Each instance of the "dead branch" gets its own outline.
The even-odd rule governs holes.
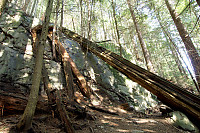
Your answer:
[[[87,84],[87,83],[84,77],[80,72],[76,66],[76,65],[71,58],[63,46],[59,40],[55,40],[55,43],[59,49],[59,51],[58,51],[62,57],[62,59],[64,62],[67,61],[65,62],[69,61],[73,72],[77,79],[78,79],[78,83],[80,88],[83,95],[89,98],[90,98],[92,90],[91,89]],[[50,33],[48,36],[52,41],[52,37]]]

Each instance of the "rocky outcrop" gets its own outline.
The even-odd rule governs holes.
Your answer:
[[[22,91],[27,92],[29,91],[29,86],[30,88],[34,64],[34,58],[32,44],[32,37],[30,31],[31,27],[39,24],[41,22],[40,21],[24,14],[22,10],[20,10],[17,6],[9,4],[6,8],[0,19],[0,81],[2,82],[6,82],[11,83],[15,86],[16,86],[20,87]],[[62,88],[63,85],[61,64],[51,60],[52,58],[51,49],[49,44],[47,42],[45,49],[45,64],[48,69],[50,79],[52,83],[54,88]]]
[[[25,26],[29,25],[28,24],[23,17],[22,18],[23,14],[20,10],[9,9],[12,7],[7,7],[5,12],[3,14],[0,19],[0,44],[1,42],[0,49],[0,80],[3,82],[10,82],[14,84],[15,85],[19,85],[23,88],[24,88],[24,91],[28,91],[24,87],[28,87],[31,83],[31,76],[33,68],[33,58],[32,47],[31,42],[32,44],[31,36],[29,32],[26,28],[30,28]]]
[[[0,82],[9,82],[16,86],[20,87],[23,92],[28,92],[31,84],[31,80],[34,66],[34,58],[32,44],[32,37],[30,33],[30,28],[42,23],[39,19],[33,18],[23,13],[19,8],[14,5],[10,4],[5,10],[0,19]],[[63,44],[80,71],[84,76],[94,91],[95,90],[100,90],[105,92],[109,95],[111,99],[116,100],[125,100],[134,106],[135,109],[140,110],[144,110],[149,107],[155,106],[157,103],[154,97],[153,98],[151,93],[140,87],[135,88],[136,84],[109,66],[103,61],[91,53],[86,50],[83,50],[78,43],[69,39],[65,38],[62,40]],[[48,42],[45,47],[45,55],[44,59],[50,80],[54,88],[62,89],[65,83],[64,78],[62,67],[60,63],[52,60],[51,48]],[[43,87],[41,82],[41,88]]]
[[[195,133],[199,133],[199,129],[189,120],[187,116],[179,111],[173,111],[175,112],[171,112],[170,115],[171,116],[170,119],[171,123],[175,126],[183,129],[187,131],[193,132]]]
[[[114,100],[122,101],[124,100],[129,102],[129,104],[133,105],[135,110],[143,111],[148,108],[157,105],[157,103],[155,99],[150,92],[141,87],[139,87],[135,88],[136,83],[135,83],[122,74],[117,71],[108,65],[102,60],[90,52],[85,49],[83,50],[78,43],[70,39],[66,39],[65,35],[60,38],[65,38],[62,42],[63,42],[63,45],[74,61],[81,72],[87,79],[89,83],[93,90],[97,90],[100,89],[104,91],[109,94],[112,98]]]

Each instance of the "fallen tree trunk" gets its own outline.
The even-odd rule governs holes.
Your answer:
[[[58,112],[63,123],[65,128],[65,131],[68,133],[74,133],[75,132],[73,127],[71,123],[67,112],[64,105],[62,103],[62,98],[60,90],[56,90],[57,94],[56,95],[56,103]]]
[[[120,56],[100,46],[95,43],[90,41],[79,35],[67,29],[63,28],[62,27],[62,32],[67,36],[82,45],[82,46],[90,51],[106,62],[113,67],[124,74],[128,77],[135,82],[136,82],[157,96],[158,99],[170,107],[175,110],[179,110],[189,116],[189,117],[199,128],[200,118],[200,96],[195,95],[176,85],[163,78],[156,75],[134,64]]]
[[[17,113],[23,113],[24,110],[27,104],[28,100],[27,96],[25,96],[19,93],[12,93],[7,90],[6,91],[0,90],[0,116],[12,114]],[[43,100],[41,99],[43,98],[39,98],[39,100],[37,104],[36,112],[48,112],[48,105],[47,101]]]
[[[42,70],[43,77],[44,87],[48,96],[48,98],[49,104],[53,112],[54,110],[58,115],[59,113],[60,118],[62,121],[65,128],[65,131],[69,133],[74,133],[74,129],[71,123],[67,112],[64,105],[62,103],[62,99],[61,90],[56,89],[58,90],[53,91],[51,83],[50,84],[48,76],[47,71],[44,65],[43,66],[43,72]],[[52,105],[55,105],[56,103],[56,108]],[[56,93],[56,94],[54,93],[55,91]]]
[[[59,51],[58,51],[62,57],[63,62],[64,62],[66,65],[68,61],[69,62],[71,66],[72,70],[72,71],[78,80],[78,83],[81,90],[81,93],[85,96],[89,98],[90,98],[92,90],[91,89],[87,84],[87,83],[84,77],[80,72],[76,66],[76,65],[71,58],[65,49],[62,45],[60,41],[56,39],[55,38],[55,43],[59,49]],[[52,37],[50,33],[48,36],[52,41]]]

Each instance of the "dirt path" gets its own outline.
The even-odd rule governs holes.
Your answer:
[[[186,131],[183,131],[175,127],[168,122],[168,118],[151,116],[152,117],[139,116],[141,115],[136,113],[136,114],[132,112],[126,113],[122,113],[118,116],[112,115],[105,113],[95,112],[96,120],[94,121],[88,121],[88,125],[86,124],[87,126],[81,130],[77,130],[77,133],[123,133],[183,133]]]
[[[152,117],[138,116],[141,114],[136,114],[132,112],[125,113],[121,113],[118,115],[113,115],[97,111],[93,111],[93,115],[95,116],[96,120],[89,120],[85,119],[85,120],[82,119],[74,121],[73,122],[76,128],[76,133],[186,133],[186,132],[177,128],[173,126],[168,122],[167,118],[151,116]],[[52,116],[50,115],[43,114],[42,116],[41,114],[36,116],[34,120],[33,125],[35,132],[48,133],[55,133],[64,132],[62,126],[60,122],[57,118],[52,119]],[[11,130],[9,129],[16,124],[20,116],[21,115],[16,115],[12,116],[6,117],[3,120],[1,117],[0,124],[0,133],[7,133]]]

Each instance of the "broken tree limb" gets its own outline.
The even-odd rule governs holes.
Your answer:
[[[95,43],[103,43],[108,42],[113,40],[105,40],[103,41],[95,41]]]
[[[74,97],[74,92],[75,92],[73,84],[73,77],[72,70],[70,69],[72,69],[70,65],[70,61],[67,59],[62,59],[64,71],[66,82],[66,88],[68,99],[68,100],[72,100]]]
[[[62,57],[62,60],[65,62],[69,61],[72,69],[72,71],[78,80],[78,83],[80,88],[83,95],[89,98],[90,98],[92,90],[91,89],[87,84],[87,83],[84,77],[80,72],[76,66],[76,65],[71,58],[65,49],[62,45],[60,41],[59,40],[55,40],[55,43],[59,49],[59,51],[58,51]],[[52,37],[50,33],[48,36],[52,41]]]
[[[67,112],[63,104],[62,103],[62,99],[60,90],[55,91],[57,92],[56,95],[56,103],[58,111],[60,115],[60,117],[62,121],[64,124],[65,129],[67,133],[74,133],[75,132],[73,127],[71,123]]]
[[[55,101],[55,97],[53,93],[54,90],[53,89],[51,84],[49,80],[48,74],[44,63],[43,64],[42,75],[44,86],[44,90],[45,90],[48,97],[48,103],[52,110],[53,110],[52,104],[53,105]]]
[[[94,110],[96,110],[100,112],[107,113],[113,115],[120,115],[115,112],[111,111],[110,111],[106,109],[103,109],[105,108],[98,106],[100,107],[94,106],[92,106],[88,105],[88,107]]]
[[[199,122],[200,124],[200,96],[195,95],[176,85],[170,82],[165,79],[150,72],[134,64],[120,56],[100,46],[95,43],[90,41],[79,35],[67,29],[63,28],[62,27],[62,32],[67,36],[82,45],[82,47],[86,48],[93,53],[113,67],[124,74],[129,78],[135,82],[136,82],[157,96],[157,98],[165,104],[172,108],[176,110],[179,110],[184,113],[199,127],[200,127]]]
[[[60,118],[62,121],[64,125],[66,132],[70,133],[74,133],[74,130],[69,118],[68,115],[67,110],[66,112],[65,107],[62,103],[62,97],[60,93],[61,93],[60,90],[56,90],[56,97],[53,91],[51,83],[50,84],[48,76],[47,71],[44,65],[43,66],[43,72],[42,70],[43,77],[44,87],[47,93],[48,97],[49,104],[54,111],[56,110],[55,106],[53,106],[55,102],[57,109],[57,114],[59,114]]]

